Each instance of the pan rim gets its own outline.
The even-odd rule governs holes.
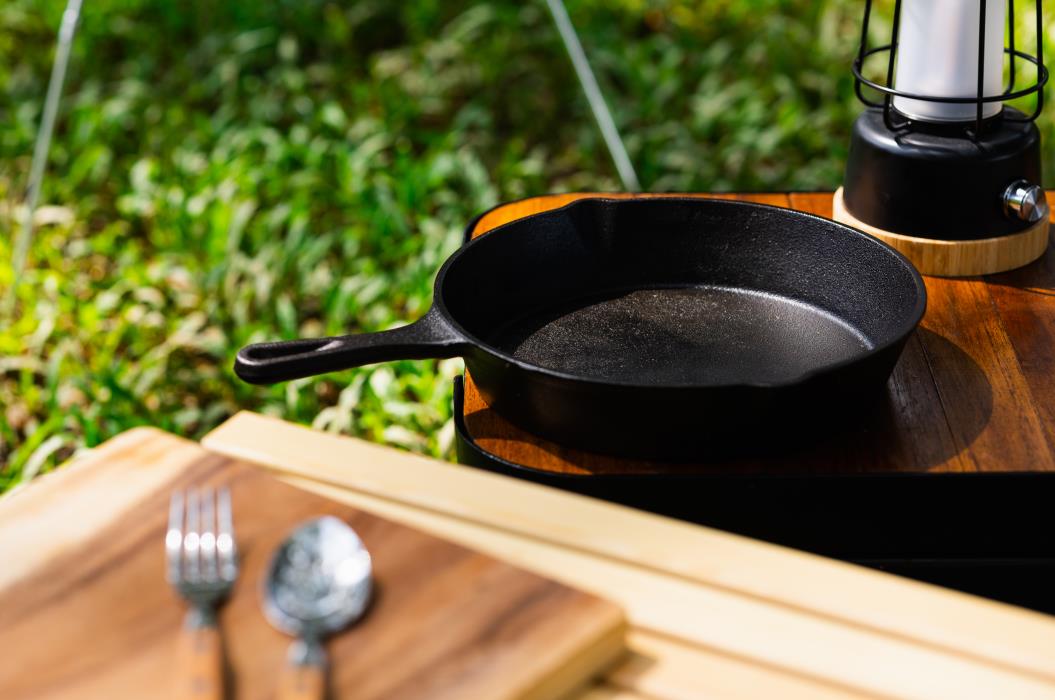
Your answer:
[[[813,379],[865,361],[905,341],[920,324],[927,307],[927,290],[921,274],[904,255],[879,239],[857,228],[814,214],[793,209],[755,202],[657,193],[644,196],[621,198],[602,196],[583,197],[556,208],[519,218],[496,227],[466,242],[446,260],[437,273],[433,288],[433,306],[454,329],[472,346],[501,361],[515,366],[522,371],[566,382],[576,382],[598,387],[614,387],[632,389],[676,391],[754,389],[779,389],[797,386]],[[747,210],[774,210],[789,217],[816,221],[855,236],[877,247],[908,271],[916,292],[916,302],[910,313],[905,315],[901,324],[886,340],[842,360],[820,365],[788,378],[774,381],[711,383],[645,383],[570,373],[527,362],[501,350],[470,332],[453,315],[444,301],[443,286],[448,274],[468,250],[491,239],[492,235],[530,220],[563,215],[569,211],[592,202],[623,205],[656,201],[666,201],[692,204],[696,206],[714,206],[740,208]],[[469,226],[474,226],[484,214],[474,218]]]

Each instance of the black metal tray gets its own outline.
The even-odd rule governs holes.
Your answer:
[[[908,474],[807,476],[670,474],[666,475],[565,475],[533,469],[507,461],[483,449],[470,437],[464,422],[462,377],[457,377],[454,389],[457,458],[464,464],[676,518],[852,562],[1055,614],[1055,531],[1048,508],[1055,491],[1055,474]]]

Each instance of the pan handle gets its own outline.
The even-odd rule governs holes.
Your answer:
[[[239,378],[251,384],[268,384],[381,362],[403,359],[449,358],[461,355],[470,344],[434,307],[418,320],[406,326],[382,332],[323,338],[261,343],[247,346],[238,351],[233,370]]]

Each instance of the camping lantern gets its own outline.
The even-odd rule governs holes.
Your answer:
[[[1049,75],[1043,63],[1042,2],[1036,0],[1036,53],[1032,56],[1015,47],[1014,0],[933,0],[895,0],[891,36],[888,44],[870,48],[867,41],[872,2],[866,0],[860,44],[853,66],[856,95],[867,107],[854,124],[843,187],[834,195],[835,218],[877,236],[905,254],[924,274],[954,276],[993,273],[1025,265],[1042,255],[1048,243],[1048,209],[1041,183],[1040,135],[1034,121],[1043,108],[1043,87]],[[867,58],[883,53],[886,63],[886,82],[870,81],[863,72]],[[1036,81],[1026,87],[1016,88],[1016,68],[1024,62],[1036,65]],[[1029,115],[1003,102],[1036,93],[1036,107]],[[882,96],[880,102],[867,97],[865,86]],[[1003,84],[1006,55],[1008,81]]]

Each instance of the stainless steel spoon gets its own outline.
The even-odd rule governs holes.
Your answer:
[[[370,555],[353,529],[336,517],[324,516],[307,522],[294,531],[274,554],[264,584],[264,609],[267,619],[278,629],[298,638],[290,647],[278,694],[279,699],[304,698],[323,698],[325,691],[326,654],[323,645],[324,638],[358,620],[366,610],[372,594],[372,565]]]

